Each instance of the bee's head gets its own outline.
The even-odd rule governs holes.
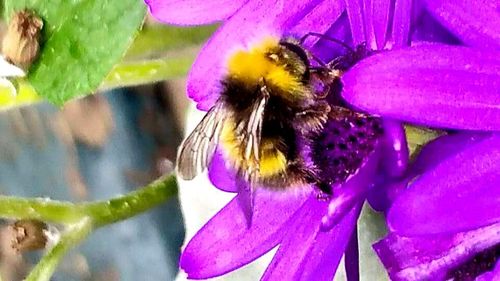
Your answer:
[[[273,53],[268,55],[275,60],[277,64],[283,65],[286,69],[294,75],[303,79],[307,80],[309,76],[309,70],[310,62],[307,54],[305,49],[298,42],[291,39],[284,39],[279,42],[279,48]]]

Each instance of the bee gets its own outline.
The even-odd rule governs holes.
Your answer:
[[[304,151],[310,137],[321,130],[326,122],[331,108],[325,98],[329,90],[327,86],[340,75],[337,70],[322,65],[313,68],[311,60],[318,60],[303,47],[301,42],[290,38],[281,39],[270,37],[251,48],[237,51],[230,56],[227,65],[227,73],[220,82],[220,97],[189,136],[183,142],[178,151],[176,173],[183,179],[188,180],[192,179],[207,168],[217,147],[221,149],[227,165],[235,171],[238,178],[249,184],[250,188],[260,187],[276,190],[285,190],[306,184],[315,184],[321,190],[327,193],[332,192],[323,185],[316,174],[314,165],[308,161]]]

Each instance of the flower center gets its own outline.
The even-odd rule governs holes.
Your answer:
[[[500,260],[500,243],[479,253],[473,257],[456,268],[453,269],[448,272],[447,279],[451,279],[455,281],[475,280],[475,278],[484,273],[492,270],[495,266],[496,262]]]
[[[380,118],[354,112],[348,109],[334,106],[330,114],[329,119],[325,125],[323,130],[314,139],[312,145],[312,159],[318,169],[318,175],[325,185],[330,186],[344,183],[349,176],[355,174],[370,154],[374,151],[377,140],[383,133]],[[331,190],[324,190],[320,187],[325,192],[331,194]]]

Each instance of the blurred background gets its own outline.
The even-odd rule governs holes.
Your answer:
[[[174,115],[185,111],[185,100],[181,90],[173,94],[170,84],[182,89],[183,80],[169,83],[161,83],[137,88],[114,90],[68,103],[62,110],[45,103],[10,110],[0,113],[0,193],[29,197],[48,197],[59,200],[81,201],[104,199],[123,194],[148,183],[162,174],[171,171],[177,145],[181,140],[181,117]],[[73,252],[65,258],[53,280],[172,280],[176,273],[180,247],[184,237],[184,229],[178,200],[174,199],[150,212],[118,224],[97,230],[78,250]],[[4,280],[21,280],[41,253],[37,253],[21,256],[11,248],[11,240],[5,224],[0,230],[0,269]]]

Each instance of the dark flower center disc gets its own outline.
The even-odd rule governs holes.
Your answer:
[[[380,118],[354,112],[348,109],[341,107],[332,107],[329,118],[322,131],[313,139],[312,148],[312,159],[318,169],[318,176],[325,184],[329,185],[340,184],[344,183],[349,176],[355,174],[368,157],[374,150],[378,139],[383,133]]]

